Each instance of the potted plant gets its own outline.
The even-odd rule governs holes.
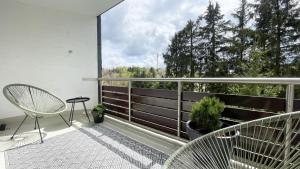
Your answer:
[[[2,125],[0,122],[0,131],[4,131],[6,127],[6,124],[3,123]]]
[[[91,111],[94,121],[94,123],[99,123],[103,122],[104,118],[104,115],[106,108],[104,105],[100,104],[96,105],[92,110],[92,113]]]
[[[200,136],[204,135],[217,129],[221,127],[222,125],[220,118],[225,106],[223,102],[221,102],[218,98],[214,97],[204,97],[204,98],[197,102],[193,104],[192,109],[190,113],[190,121],[187,122],[187,132],[189,136],[190,140],[192,140]]]

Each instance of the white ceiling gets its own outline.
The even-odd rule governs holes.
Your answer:
[[[14,0],[16,1],[25,4],[33,5],[43,7],[51,8],[55,10],[65,11],[70,12],[78,13],[86,15],[90,15],[97,16],[105,12],[119,3],[123,1],[124,0]]]

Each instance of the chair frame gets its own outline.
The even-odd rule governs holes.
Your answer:
[[[28,117],[29,116],[35,119],[35,124],[34,128],[35,130],[37,126],[38,127],[41,143],[43,143],[43,140],[39,122],[39,118],[45,116],[50,116],[59,115],[67,125],[69,128],[70,126],[66,120],[65,120],[61,114],[67,110],[67,106],[66,102],[61,99],[55,95],[45,90],[31,85],[25,84],[16,83],[14,84],[10,84],[4,87],[3,89],[3,93],[6,99],[11,103],[20,109],[24,111],[25,116],[21,123],[19,124],[17,128],[14,132],[10,139],[12,140],[20,128]],[[56,99],[63,104],[64,109],[51,113],[42,112],[30,109],[30,108],[22,106],[18,104],[17,103],[17,99],[13,98],[16,100],[14,101],[13,101],[9,98],[8,93],[13,97],[14,97],[9,88],[15,86],[21,86],[28,87],[29,92],[31,97],[32,98],[32,96],[31,89],[35,89],[45,93],[51,96]],[[32,101],[34,105],[34,100],[32,99]]]
[[[293,147],[300,147],[300,141],[298,140],[300,136],[300,112],[291,112],[259,119],[247,122],[232,126],[212,132],[208,134],[198,138],[188,143],[173,153],[164,164],[163,169],[168,169],[186,166],[182,168],[199,168],[199,166],[203,166],[203,164],[198,164],[198,160],[202,163],[210,168],[216,168],[216,162],[220,162],[224,163],[222,168],[229,168],[225,164],[229,162],[235,162],[234,166],[238,168],[275,168],[282,169],[289,168],[293,168],[296,166],[291,166],[292,163],[297,163],[295,165],[300,165],[300,161],[295,161],[296,159],[300,159],[300,150],[289,151],[292,142],[297,145]],[[207,142],[219,136],[227,133],[238,132],[242,135],[243,134],[249,134],[247,130],[251,127],[255,127],[253,135],[254,135],[256,127],[262,125],[261,127],[267,127],[266,130],[272,133],[268,133],[275,137],[276,135],[276,140],[273,142],[268,142],[269,145],[266,147],[260,145],[260,149],[267,150],[264,148],[269,148],[268,146],[273,145],[271,150],[277,151],[273,158],[276,160],[266,166],[265,166],[267,162],[261,159],[255,163],[247,160],[250,159],[244,159],[245,161],[240,162],[232,159],[228,157],[224,157],[224,154],[220,153],[220,158],[213,159],[213,157],[209,155],[203,155],[207,147],[214,147],[213,143],[207,144]],[[279,146],[283,146],[282,150],[274,148],[275,144],[279,144],[279,139],[284,135],[284,142]],[[279,124],[283,126],[279,134],[274,133]],[[267,133],[260,133],[258,134],[264,138],[269,139]],[[280,156],[284,156],[284,159],[279,163],[275,162]],[[248,154],[242,153],[239,158],[246,158]],[[211,161],[205,161],[203,158],[201,161],[201,156],[207,159],[210,158]],[[250,161],[256,155],[250,154],[251,158]],[[224,145],[218,145],[216,146],[226,147],[228,144]],[[235,141],[238,146],[240,141]],[[294,128],[291,127],[294,121]],[[275,130],[272,125],[275,123]],[[247,142],[241,146],[246,146]],[[253,148],[252,145],[250,151]],[[197,164],[193,164],[193,162],[197,163]],[[195,154],[197,156],[192,156]],[[282,124],[279,123],[285,122]],[[292,137],[292,133],[294,134]]]

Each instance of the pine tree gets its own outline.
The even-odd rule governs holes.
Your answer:
[[[183,30],[183,31],[185,35],[185,40],[186,56],[188,56],[188,62],[187,60],[189,75],[188,77],[192,77],[191,78],[195,77],[196,71],[198,69],[198,65],[199,65],[197,62],[199,57],[197,44],[199,41],[199,27],[198,22],[194,22],[191,20],[190,19],[187,23],[187,24]],[[189,88],[190,90],[194,90],[194,85],[193,83],[189,83]]]
[[[231,65],[235,72],[235,74],[239,74],[239,75],[243,73],[242,67],[242,63],[244,62],[246,58],[249,53],[249,49],[252,45],[253,43],[254,33],[252,29],[251,29],[249,25],[249,21],[251,20],[252,14],[250,7],[247,1],[248,0],[241,0],[240,6],[236,10],[232,15],[237,21],[237,23],[232,25],[230,29],[232,33],[232,37],[230,37],[228,41],[230,45],[227,50],[229,56],[230,54],[231,58]]]
[[[197,40],[197,28],[196,24],[192,21],[190,20],[182,30],[175,34],[174,38],[171,40],[171,44],[169,46],[166,53],[164,54],[163,55],[167,69],[167,73],[166,71],[167,76],[176,77],[195,77],[197,63],[196,46],[195,44]]]
[[[273,70],[275,76],[283,76],[286,74],[286,70],[284,69],[284,65],[289,64],[297,55],[299,51],[300,27],[300,9],[297,2],[293,0],[257,0],[254,5],[256,13],[256,25],[258,38],[257,41],[260,48],[270,53],[268,54],[270,61],[268,66],[272,72]]]
[[[223,19],[224,15],[221,14],[220,7],[218,3],[214,5],[210,2],[207,8],[207,10],[203,18],[205,20],[205,24],[202,28],[203,33],[203,37],[205,45],[207,51],[203,57],[206,65],[205,76],[219,76],[223,74],[221,72],[228,71],[223,67],[222,62],[224,62],[225,57],[221,53],[224,52],[224,46],[226,42],[225,39],[225,35],[228,28],[228,22]]]
[[[189,56],[189,63],[190,73],[189,77],[195,77],[196,56],[195,49],[195,43],[197,32],[195,24],[193,21],[189,20],[185,28],[184,27],[184,32],[186,37],[185,37],[187,41],[185,46],[186,46],[188,51],[187,55]]]
[[[187,66],[188,60],[186,54],[186,49],[185,44],[186,40],[183,38],[185,38],[184,33],[185,32],[181,31],[177,33],[176,33],[174,37],[172,38],[171,43],[168,48],[166,53],[163,54],[164,61],[166,65],[167,70],[166,71],[166,76],[169,77],[183,77],[190,73],[189,72],[187,68]]]

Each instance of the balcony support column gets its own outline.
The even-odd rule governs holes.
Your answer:
[[[98,82],[99,86],[98,84],[99,90],[99,92],[98,90],[99,94],[99,104],[102,104],[103,103],[103,99],[102,96],[103,98],[102,91],[102,80],[99,80]]]
[[[292,121],[289,117],[286,122],[285,141],[285,147],[284,158],[285,164],[289,158],[290,154],[291,134],[292,136],[291,130],[292,132]],[[288,84],[286,90],[286,113],[293,112],[294,93],[294,84]]]
[[[177,111],[178,109],[178,114],[177,121],[178,119],[177,130],[177,136],[180,137],[181,135],[181,108],[182,92],[182,82],[180,81],[176,82],[178,83],[178,104]]]
[[[97,74],[98,78],[102,78],[102,42],[101,25],[101,13],[98,17],[97,15]],[[100,80],[98,80],[98,103],[102,104],[102,83],[101,85],[102,81]]]

